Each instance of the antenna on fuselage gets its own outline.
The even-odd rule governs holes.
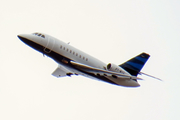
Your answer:
[[[66,43],[69,44],[70,44],[70,42]]]

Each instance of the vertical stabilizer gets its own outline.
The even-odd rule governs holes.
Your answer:
[[[150,56],[149,54],[145,53],[141,53],[141,54],[135,57],[120,65],[119,66],[126,70],[128,72],[132,75],[137,76],[138,74],[141,70],[146,62]]]

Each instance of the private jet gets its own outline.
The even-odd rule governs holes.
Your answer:
[[[150,55],[144,52],[123,63],[119,65],[114,64],[112,63],[106,64],[99,60],[72,46],[71,45],[49,35],[37,32],[36,33],[30,34],[23,34],[17,35],[20,40],[29,46],[43,54],[53,59],[58,65],[58,66],[52,74],[54,76],[58,78],[68,76],[76,75],[80,75],[103,81],[111,84],[128,87],[139,87],[140,85],[137,80],[142,80],[141,78],[137,77],[139,74],[143,74],[147,75],[156,79],[160,79],[153,76],[151,76],[142,72],[140,72],[147,60],[149,59]]]

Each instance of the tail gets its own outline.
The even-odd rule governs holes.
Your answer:
[[[120,65],[119,66],[121,67],[131,74],[131,75],[136,76],[137,76],[139,72],[140,72],[144,65],[147,61],[150,56],[150,55],[146,53],[143,53],[139,54],[139,55],[135,57]]]

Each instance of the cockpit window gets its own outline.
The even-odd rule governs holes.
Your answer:
[[[45,35],[40,36],[44,38],[45,38]]]
[[[45,38],[45,35],[44,35],[40,33],[34,33],[32,34],[40,37]]]

